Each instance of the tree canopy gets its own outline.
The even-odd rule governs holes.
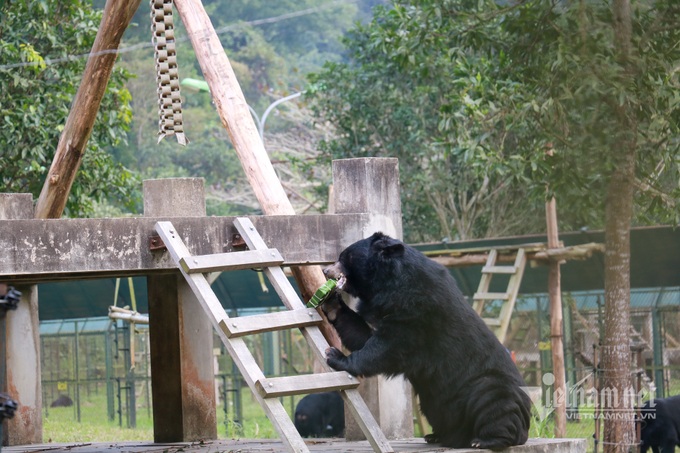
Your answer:
[[[70,0],[62,2],[3,2],[0,6],[0,105],[2,155],[0,169],[0,192],[32,193],[36,197],[40,192],[85,65],[86,59],[78,56],[88,53],[94,40],[102,13],[94,11],[90,2]],[[120,207],[130,210],[135,201],[132,195],[138,182],[134,175],[112,159],[109,149],[124,142],[132,117],[130,92],[123,86],[131,75],[126,71],[118,68],[112,76],[78,175],[71,192],[64,214],[76,217],[92,215],[96,202],[105,199],[116,201]]]
[[[622,133],[616,114],[620,105],[633,103],[639,108],[631,110],[641,121],[637,140],[636,221],[677,222],[677,137],[677,75],[673,65],[677,60],[676,35],[672,2],[641,2],[635,10],[635,43],[639,50],[635,80],[626,83],[620,75],[620,64],[613,51],[615,37],[608,3],[531,1],[508,5],[493,1],[396,1],[391,8],[377,8],[373,21],[351,31],[345,41],[350,57],[349,63],[328,63],[323,71],[311,76],[317,111],[339,128],[338,137],[324,145],[332,157],[379,155],[400,157],[404,190],[404,212],[408,238],[475,237],[541,230],[542,217],[537,217],[545,197],[556,193],[560,209],[562,228],[603,227],[605,191],[609,173],[616,166],[617,150],[612,145]],[[545,157],[547,148],[554,149],[553,157]]]
[[[370,12],[370,6],[381,0],[361,0],[357,2],[318,0],[267,2],[205,0],[204,5],[218,34],[249,105],[260,117],[272,102],[306,88],[305,72],[318,70],[325,60],[339,61],[343,58],[339,38],[357,20],[364,20]],[[116,159],[139,172],[143,178],[155,178],[171,175],[204,177],[206,181],[208,210],[210,215],[225,215],[259,213],[259,207],[229,142],[229,138],[216,113],[209,94],[182,90],[185,129],[190,142],[186,148],[177,147],[170,138],[157,145],[156,134],[158,118],[155,97],[155,73],[151,48],[143,44],[148,41],[149,7],[143,1],[125,37],[125,45],[136,49],[121,54],[121,65],[139,77],[127,83],[134,100],[134,116],[128,144],[113,151]],[[294,202],[300,201],[299,209],[320,208],[323,204],[315,193],[315,185],[304,179],[315,172],[308,164],[319,152],[314,145],[326,132],[313,128],[311,115],[301,98],[277,106],[268,118],[264,132],[265,145]],[[175,20],[180,79],[203,77],[180,20],[176,15]],[[295,131],[298,144],[291,143],[291,136]]]

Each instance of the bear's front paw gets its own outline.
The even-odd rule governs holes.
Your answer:
[[[346,356],[339,350],[333,347],[330,347],[325,351],[326,353],[327,364],[333,368],[339,371],[345,370],[342,365],[346,359]]]
[[[424,439],[428,444],[433,443],[440,443],[439,438],[435,433],[431,433],[424,436]]]
[[[332,323],[336,320],[339,311],[341,307],[342,301],[340,294],[336,292],[329,296],[327,300],[321,305],[323,311],[326,315],[329,321]]]

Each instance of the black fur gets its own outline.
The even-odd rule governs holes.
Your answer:
[[[668,398],[649,401],[644,404],[641,410],[641,442],[640,453],[646,453],[650,447],[654,453],[674,453],[676,446],[680,447],[680,395],[676,395]]]
[[[62,394],[55,400],[51,403],[50,407],[69,407],[74,405],[73,401],[68,395],[64,395]]]
[[[344,404],[342,398],[338,392],[325,392],[307,395],[298,402],[295,412],[295,426],[302,437],[339,437],[343,436],[345,426],[344,413]]]
[[[466,301],[447,269],[431,260],[413,248],[380,233],[376,233],[369,238],[356,242],[343,251],[335,264],[323,271],[330,278],[346,278],[342,291],[359,299],[356,312],[346,306],[339,292],[322,306],[345,346],[352,352],[348,357],[334,347],[327,350],[327,363],[335,369],[365,376],[380,374],[391,376],[403,374],[409,379],[420,399],[421,410],[433,428],[433,434],[426,436],[427,442],[438,442],[447,447],[500,449],[526,443],[530,421],[531,401],[521,387],[524,383],[508,352]]]

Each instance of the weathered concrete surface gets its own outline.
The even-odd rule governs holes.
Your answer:
[[[19,403],[15,416],[5,422],[5,429],[0,443],[11,445],[42,442],[42,407],[40,371],[40,352],[38,306],[38,289],[36,285],[14,285],[23,294],[16,310],[10,310],[5,315],[4,310],[0,310],[0,374],[0,391],[9,394],[11,398]],[[29,219],[33,217],[33,206],[31,194],[0,194],[0,218]],[[0,279],[2,283],[8,283]]]
[[[167,254],[149,251],[149,239],[156,235],[154,225],[158,220],[171,220],[190,251],[196,255],[233,251],[233,235],[237,233],[233,225],[234,217],[190,217],[184,216],[157,216],[142,218],[32,220],[0,220],[0,280],[40,282],[95,277],[124,276],[167,272],[176,268]],[[363,238],[363,226],[368,222],[368,214],[347,214],[341,215],[273,216],[249,216],[268,246],[278,249],[285,260],[285,265],[329,263],[335,261],[341,250],[350,243]]]
[[[50,453],[93,453],[108,452],[113,453],[124,452],[128,453],[157,452],[177,453],[181,452],[204,453],[213,453],[227,451],[252,452],[287,453],[281,441],[268,439],[264,440],[241,439],[239,440],[223,440],[191,443],[157,444],[136,442],[69,444],[48,444],[19,447],[2,448],[3,453],[19,453],[44,451],[49,450]],[[504,450],[509,453],[586,453],[587,439],[530,439],[525,445]],[[373,451],[367,441],[347,442],[342,439],[333,440],[323,439],[306,440],[310,452],[342,453],[369,453]],[[411,453],[487,453],[491,450],[463,449],[449,449],[433,445],[426,444],[423,439],[406,439],[389,442],[396,452]]]
[[[332,201],[333,212],[340,214],[362,212],[369,213],[368,221],[364,223],[361,237],[367,237],[378,231],[399,239],[403,239],[398,159],[374,158],[357,158],[333,161],[333,180],[336,195]],[[414,435],[411,383],[402,376],[387,378],[383,376],[376,376],[362,380],[360,392],[385,435],[390,439],[408,438]],[[366,438],[353,416],[347,413],[345,418],[346,424],[345,436],[349,440],[362,440]],[[357,239],[347,238],[344,242],[349,245]]]

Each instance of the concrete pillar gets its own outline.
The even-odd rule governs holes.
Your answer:
[[[216,408],[213,368],[213,331],[212,326],[190,288],[179,272],[168,275],[147,276],[148,289],[151,366],[154,424],[154,440],[158,443],[217,439]],[[198,217],[206,215],[203,179],[193,178],[149,180],[143,182],[144,202],[144,215],[156,217]]]
[[[403,239],[398,159],[394,158],[357,158],[333,161],[333,209],[336,214],[351,213],[367,213],[369,218],[363,229],[361,238],[343,238],[343,243],[349,245],[378,231],[399,239]],[[391,439],[413,437],[413,420],[412,391],[410,383],[401,377],[386,379],[383,375],[363,380],[360,391],[386,436]],[[365,437],[350,415],[346,420],[346,440],[357,440]]]
[[[20,404],[14,418],[4,421],[2,445],[20,445],[42,443],[42,401],[38,307],[38,293],[36,285],[12,285],[23,294],[17,309],[8,311],[4,317],[0,312],[0,391],[8,394],[11,398]],[[0,194],[0,219],[33,219],[33,203],[31,194]]]

